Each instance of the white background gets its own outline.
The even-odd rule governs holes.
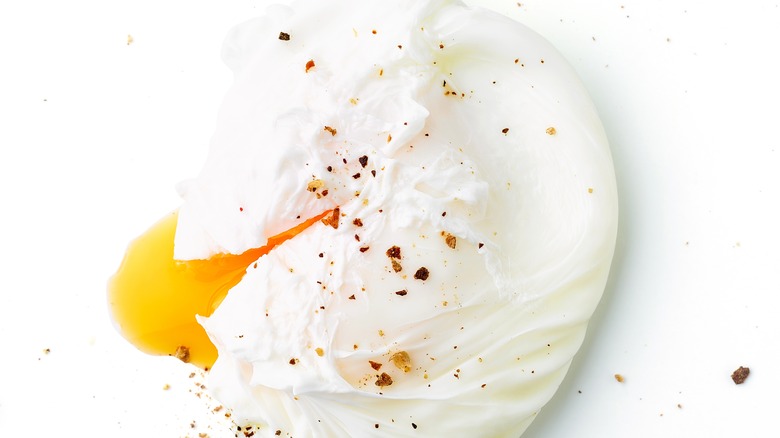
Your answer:
[[[570,0],[486,1],[550,39],[576,68],[594,98],[610,140],[619,184],[621,221],[616,256],[609,284],[584,344],[560,390],[523,437],[608,437],[775,436],[780,383],[780,319],[776,316],[780,291],[780,138],[780,67],[776,64],[780,29],[778,1],[671,1],[609,0],[587,3]],[[179,203],[173,185],[196,174],[203,163],[221,97],[232,79],[219,57],[221,41],[233,25],[262,13],[263,1],[9,1],[0,3],[0,437],[35,436],[138,437],[233,436],[213,401],[194,395],[201,377],[189,378],[190,368],[170,358],[145,357],[117,336],[106,314],[105,283],[118,265],[128,242]],[[745,384],[736,386],[729,376],[741,364],[753,371]],[[622,384],[613,379],[616,372],[626,377]]]

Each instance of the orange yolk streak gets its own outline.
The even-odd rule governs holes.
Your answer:
[[[164,355],[175,355],[181,359],[206,369],[212,366],[217,356],[217,351],[204,330],[196,321],[195,315],[210,316],[231,289],[243,278],[247,268],[259,258],[269,253],[273,248],[298,234],[331,212],[327,211],[271,238],[264,247],[250,249],[239,255],[220,254],[205,260],[177,261],[173,259],[174,239],[178,216],[177,212],[172,213],[160,221],[131,243],[117,272],[109,281],[108,294],[110,312],[121,334],[139,349],[149,354]]]

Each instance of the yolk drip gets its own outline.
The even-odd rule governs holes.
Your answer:
[[[175,355],[202,368],[210,368],[216,359],[217,351],[204,330],[196,321],[195,315],[209,316],[222,301],[230,289],[241,280],[249,266],[276,246],[293,237],[331,212],[327,211],[269,239],[265,246],[248,250],[240,255],[221,254],[205,260],[178,261],[173,259],[174,238],[178,216],[176,212],[168,215],[131,243],[117,272],[109,281],[108,296],[110,311],[121,334],[139,349],[149,354],[166,355]]]

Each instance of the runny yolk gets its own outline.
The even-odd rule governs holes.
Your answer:
[[[265,246],[248,250],[240,255],[220,254],[205,260],[178,261],[173,258],[174,238],[178,216],[177,211],[168,215],[131,243],[117,272],[109,281],[108,294],[110,312],[121,334],[141,351],[158,355],[172,355],[206,369],[212,366],[217,356],[217,351],[204,330],[196,321],[195,315],[209,316],[223,300],[229,290],[241,280],[249,266],[276,246],[293,237],[327,215],[331,211],[327,211],[271,238]]]

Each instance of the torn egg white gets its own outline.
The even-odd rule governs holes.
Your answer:
[[[276,431],[298,437],[347,436],[519,436],[557,389],[583,339],[587,323],[602,294],[612,258],[617,226],[617,190],[607,139],[587,92],[563,57],[539,35],[505,16],[455,1],[300,0],[289,6],[273,6],[264,16],[238,26],[225,42],[224,60],[235,71],[235,83],[226,96],[206,164],[198,176],[179,185],[183,199],[175,242],[176,259],[195,259],[262,246],[268,238],[335,207],[341,209],[338,229],[318,222],[256,261],[210,317],[198,317],[220,352],[210,375],[210,389],[239,422],[255,424],[259,436],[275,436]]]

